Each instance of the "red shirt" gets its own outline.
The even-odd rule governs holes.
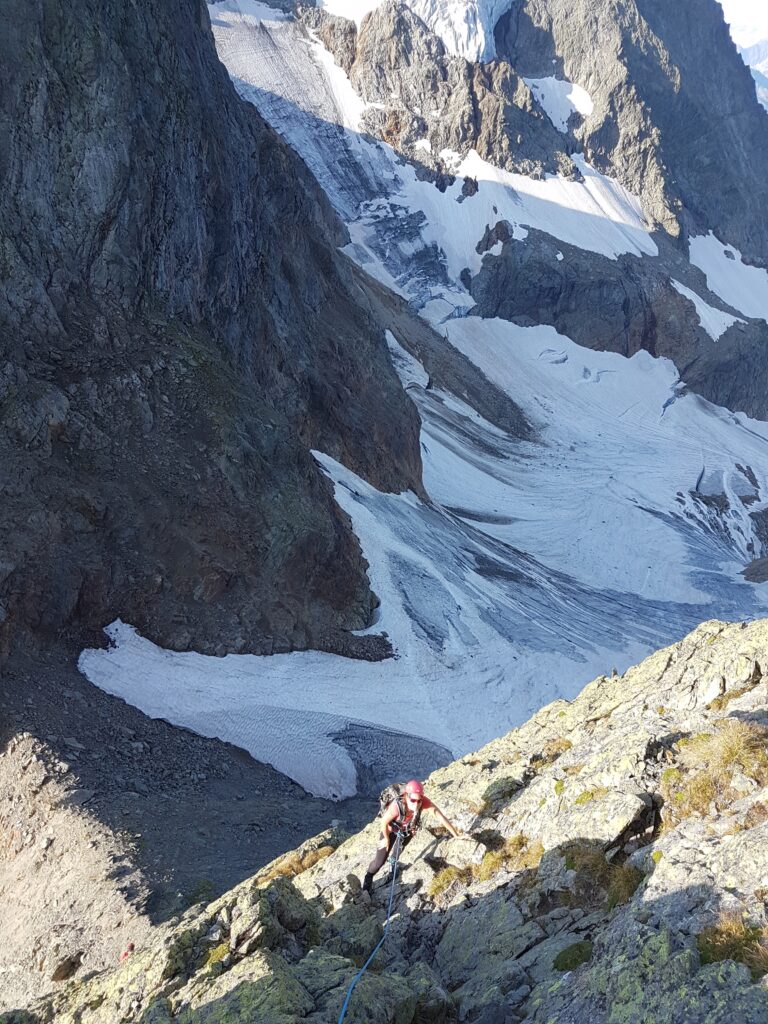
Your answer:
[[[397,824],[399,828],[407,829],[419,809],[410,807],[404,795],[401,799],[404,810],[404,816],[400,819],[399,811],[393,822]],[[434,805],[427,797],[423,797],[421,803],[421,811],[431,809]]]

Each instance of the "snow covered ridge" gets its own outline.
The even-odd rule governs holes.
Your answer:
[[[494,29],[499,19],[517,0],[405,0],[408,7],[441,39],[449,53],[461,56],[470,61],[489,61],[495,57]],[[319,0],[317,5],[332,14],[354,20],[359,26],[366,15],[380,5],[384,0]]]
[[[519,239],[534,227],[580,248],[614,258],[623,253],[657,255],[657,248],[648,229],[639,199],[614,180],[593,170],[583,159],[575,158],[584,176],[583,183],[552,175],[540,180],[500,170],[472,152],[465,156],[445,151],[442,159],[456,170],[457,181],[443,194],[431,182],[419,180],[415,169],[388,146],[358,132],[364,105],[348,78],[319,41],[309,41],[302,29],[290,20],[270,18],[259,25],[252,24],[253,0],[229,0],[211,7],[217,49],[237,88],[302,156],[349,227],[353,241],[348,253],[370,272],[421,305],[447,275],[458,306],[473,304],[458,278],[465,267],[476,274],[483,260],[476,248],[487,228],[505,220]],[[566,83],[548,84],[544,92],[561,97],[558,101],[585,114],[591,102],[587,94]],[[463,195],[463,176],[475,178],[479,186],[475,195]],[[550,105],[550,117],[557,118],[559,113]]]

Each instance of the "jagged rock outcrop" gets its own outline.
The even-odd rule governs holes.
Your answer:
[[[712,230],[725,241],[740,247],[746,256],[767,265],[768,243],[761,227],[766,195],[764,168],[768,159],[768,122],[756,96],[754,83],[731,39],[719,2],[707,0],[694,4],[670,4],[662,0],[633,0],[619,5],[606,0],[520,0],[500,20],[495,32],[498,54],[526,77],[557,75],[584,86],[593,98],[594,110],[573,132],[591,163],[616,176],[635,193],[642,195],[644,208],[674,237],[681,225],[685,233],[700,234]]]
[[[532,1024],[666,1020],[704,1024],[768,1021],[768,933],[765,879],[768,874],[768,676],[768,620],[746,624],[704,623],[681,642],[657,653],[623,675],[599,676],[574,702],[558,701],[537,713],[526,725],[432,775],[426,789],[471,837],[449,839],[425,819],[425,826],[404,852],[391,929],[375,970],[362,978],[346,1019],[396,1024],[418,1021],[528,1022]],[[377,824],[355,837],[323,834],[207,907],[195,909],[161,930],[116,971],[83,980],[23,1012],[0,1017],[7,1024],[106,1024],[117,1019],[139,1022],[238,1020],[249,1016],[267,1024],[306,1020],[324,1024],[337,1018],[347,985],[381,934],[386,883],[382,878],[373,908],[360,890],[359,876],[376,842]]]
[[[39,2],[1,9],[8,28],[0,41],[4,83],[0,112],[0,266],[0,458],[3,480],[0,612],[5,649],[22,634],[42,639],[62,630],[93,637],[110,618],[122,614],[167,647],[267,651],[312,645],[345,649],[345,629],[366,625],[373,604],[359,547],[310,455],[312,447],[332,454],[383,489],[420,488],[418,418],[389,365],[383,331],[355,304],[337,248],[345,232],[299,159],[236,93],[215,52],[206,5],[200,0],[173,6],[87,2],[55,7]]]
[[[571,178],[579,174],[569,158],[566,142],[540,107],[525,82],[506,61],[474,63],[448,53],[443,43],[410,8],[394,0],[386,0],[365,18],[358,32],[354,23],[328,14],[321,9],[309,8],[302,11],[302,20],[316,32],[347,74],[356,91],[368,105],[363,115],[360,127],[439,176],[451,176],[456,155],[464,156],[473,149],[499,167],[538,177],[546,173],[560,173]]]
[[[419,175],[432,176],[440,188],[458,168],[456,157],[475,149],[492,165],[533,175],[556,171],[569,177],[579,173],[569,156],[576,150],[638,195],[656,232],[658,257],[619,256],[615,259],[565,245],[534,230],[517,240],[505,221],[492,224],[478,250],[500,243],[473,278],[467,269],[461,279],[477,303],[472,313],[523,323],[548,323],[587,347],[632,354],[640,349],[673,359],[686,385],[707,399],[761,419],[768,414],[768,372],[763,355],[768,329],[763,320],[751,320],[708,291],[706,279],[687,259],[687,236],[713,230],[759,262],[762,258],[759,211],[765,200],[765,186],[758,172],[768,153],[768,125],[715,0],[706,0],[701,18],[637,0],[628,6],[561,4],[555,0],[514,3],[497,25],[497,60],[472,64],[447,52],[443,42],[406,3],[390,0],[374,8],[359,25],[314,8],[301,10],[300,17],[322,40],[367,105],[360,124],[415,164]],[[590,93],[592,113],[573,112],[558,131],[526,82],[554,78],[572,80]],[[673,278],[718,309],[740,319],[716,340],[702,327],[696,306],[674,287]],[[478,185],[467,178],[466,196]]]

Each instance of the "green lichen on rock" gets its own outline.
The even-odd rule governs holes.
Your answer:
[[[496,813],[507,804],[522,787],[521,779],[514,777],[502,777],[491,784],[483,794],[480,813],[485,814]]]
[[[598,1021],[603,1024],[724,1024],[734,1021],[764,1024],[768,1021],[768,993],[753,982],[745,965],[726,962],[702,966],[697,953],[682,936],[673,936],[667,928],[659,931],[632,926],[619,933],[602,936],[588,965],[558,983],[540,985],[530,998],[528,1021],[532,1024],[549,1024],[553,1021]]]
[[[583,806],[601,798],[608,793],[608,789],[604,787],[598,786],[593,788],[582,791],[574,801],[575,806]]]
[[[571,971],[586,963],[592,958],[593,946],[591,942],[587,940],[583,940],[567,947],[556,956],[553,962],[554,968],[559,971]]]
[[[196,993],[192,1006],[182,1006],[175,1018],[178,1024],[252,1024],[255,1020],[262,1024],[291,1024],[314,1009],[314,1002],[282,958],[265,951],[259,951],[212,984],[203,992]]]
[[[205,960],[205,966],[210,967],[220,963],[230,954],[229,942],[223,942],[213,947],[208,953]]]
[[[401,975],[390,971],[380,974],[369,971],[361,979],[356,987],[349,1004],[348,1020],[364,1022],[368,1024],[412,1024],[420,994]],[[319,1021],[337,1021],[347,990],[358,969],[350,960],[317,949],[310,952],[295,968],[296,977],[313,999]]]

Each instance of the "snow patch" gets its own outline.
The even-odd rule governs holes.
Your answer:
[[[690,262],[704,272],[710,290],[747,317],[768,319],[768,274],[765,270],[747,265],[743,261],[741,252],[733,246],[725,245],[710,231],[707,235],[690,238]]]
[[[390,330],[386,330],[385,336],[394,367],[405,390],[413,386],[426,388],[429,383],[429,376],[422,364],[407,352],[398,342]]]
[[[383,0],[318,0],[316,6],[326,10],[330,14],[354,21],[359,29],[364,18],[372,11],[380,6]]]
[[[563,133],[567,132],[569,118],[575,111],[585,117],[592,114],[594,107],[590,94],[582,87],[565,80],[560,80],[554,77],[537,79],[524,79],[556,128]]]
[[[742,323],[746,322],[712,306],[707,303],[696,293],[675,279],[671,279],[671,283],[676,290],[694,304],[702,328],[709,334],[713,341],[718,341],[724,332],[736,322]]]
[[[482,261],[473,244],[481,239],[486,230],[505,220],[512,228],[514,237],[525,238],[529,229],[538,229],[580,249],[594,251],[615,260],[622,253],[657,255],[658,250],[646,227],[639,200],[616,181],[598,173],[582,162],[583,183],[552,175],[540,180],[498,169],[483,159],[472,150],[457,167],[457,181],[442,193],[430,183],[406,178],[402,192],[409,209],[423,211],[427,219],[421,230],[426,242],[433,242],[444,253],[449,276],[456,282],[467,265],[473,274],[479,271]],[[479,183],[476,195],[462,197],[463,177],[471,177]]]

